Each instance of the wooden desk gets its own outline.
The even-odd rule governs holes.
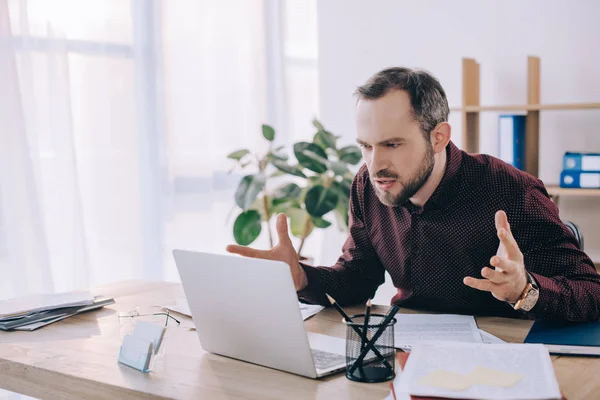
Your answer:
[[[389,393],[389,383],[363,384],[350,381],[341,373],[318,381],[207,353],[202,350],[190,319],[183,317],[180,327],[169,328],[164,343],[166,353],[163,370],[145,374],[116,363],[120,340],[117,312],[133,310],[136,306],[173,304],[184,296],[179,284],[156,282],[125,282],[97,289],[101,293],[115,297],[116,304],[103,309],[67,319],[33,332],[0,332],[0,388],[6,389],[43,399],[134,399],[178,398],[185,399],[263,399],[272,398],[303,399],[384,399]],[[570,400],[600,398],[600,358],[554,357],[554,365],[562,391]],[[507,341],[522,342],[531,324],[527,321],[498,318],[477,318],[479,327]],[[345,328],[335,310],[327,309],[304,323],[308,331],[344,337]],[[374,312],[384,312],[387,307],[377,307]],[[361,312],[357,309],[349,309],[350,313]]]

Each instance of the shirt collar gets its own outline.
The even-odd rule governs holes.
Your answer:
[[[450,141],[446,147],[446,167],[442,179],[428,200],[423,207],[414,206],[409,200],[405,205],[409,211],[416,213],[442,207],[450,202],[458,192],[460,179],[459,172],[461,168],[463,157],[463,152]]]

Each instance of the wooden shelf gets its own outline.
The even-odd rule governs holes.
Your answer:
[[[546,186],[548,193],[552,196],[578,196],[582,197],[595,196],[600,196],[600,189],[592,189],[570,188],[562,188],[558,186]]]
[[[572,110],[595,109],[600,109],[600,103],[574,103],[570,104],[536,104],[510,105],[488,106],[476,106],[454,107],[450,109],[450,111],[461,112],[496,112],[529,111],[552,110]]]

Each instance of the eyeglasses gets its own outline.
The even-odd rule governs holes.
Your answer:
[[[161,316],[166,316],[164,324],[165,328],[168,326],[169,320],[173,320],[177,325],[180,325],[180,321],[171,315],[168,310],[165,312],[145,313],[141,313],[137,310],[132,310],[128,312],[118,314],[118,318],[121,319],[131,318],[131,319],[139,317],[156,317],[161,318]]]

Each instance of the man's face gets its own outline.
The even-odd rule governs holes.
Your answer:
[[[416,194],[430,176],[434,166],[434,152],[431,142],[425,139],[421,130],[419,122],[413,119],[409,95],[404,91],[395,90],[376,100],[359,100],[356,110],[357,141],[361,147],[363,156],[369,171],[370,179],[381,202],[389,206],[397,206],[404,203]]]

